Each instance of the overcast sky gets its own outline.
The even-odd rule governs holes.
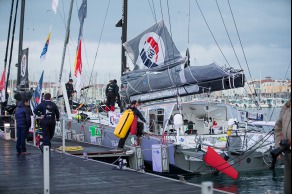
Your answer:
[[[218,4],[233,45],[239,59],[240,65],[237,60],[230,43],[215,0],[128,0],[128,41],[155,23],[155,17],[158,21],[163,18],[179,51],[184,55],[187,48],[190,48],[191,65],[207,65],[214,62],[223,67],[227,63],[217,46],[207,26],[209,26],[214,36],[229,64],[235,68],[243,68],[250,81],[248,66],[253,79],[263,78],[267,76],[277,79],[291,78],[291,0],[229,0],[245,55],[244,57],[241,46],[229,7],[228,0],[217,0]],[[121,28],[114,27],[122,16],[122,0],[88,0],[88,10],[83,29],[84,43],[82,49],[84,80],[88,80],[90,73],[94,73],[92,82],[107,83],[110,78],[119,80],[121,69]],[[65,34],[65,23],[67,22],[70,0],[59,0],[58,12],[56,16],[51,9],[51,0],[26,0],[23,48],[29,47],[29,76],[30,80],[38,81],[42,70],[45,70],[44,81],[57,81],[60,70]],[[79,26],[78,16],[77,12],[82,0],[75,0],[72,14],[70,40],[67,49],[63,75],[63,81],[67,82],[70,69],[73,71],[74,62]],[[7,38],[11,0],[0,0],[0,70],[3,71]],[[19,19],[17,21],[11,71],[11,78],[15,78],[17,58],[19,30]],[[52,33],[50,43],[45,61],[41,63],[39,58],[52,24]],[[205,17],[207,24],[203,18],[200,9]],[[129,59],[128,64],[132,68],[132,64]],[[19,10],[18,19],[20,14]]]

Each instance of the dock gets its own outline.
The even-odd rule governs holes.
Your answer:
[[[187,182],[183,183],[180,181],[147,173],[143,173],[132,170],[128,168],[121,170],[115,165],[102,162],[91,159],[86,159],[82,156],[75,155],[68,153],[64,154],[57,150],[52,150],[50,153],[50,193],[110,193],[119,193],[128,194],[139,193],[167,193],[171,194],[190,193],[201,193],[201,186]],[[0,194],[11,193],[44,193],[43,162],[43,155],[38,147],[27,145],[27,151],[32,154],[24,156],[16,154],[16,142],[12,140],[6,140],[0,139]],[[85,146],[84,150],[90,153],[112,152],[107,148],[91,145]],[[59,139],[52,141],[53,148],[58,146]],[[226,192],[213,189],[213,193],[217,194]]]

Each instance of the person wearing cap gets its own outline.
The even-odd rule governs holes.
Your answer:
[[[119,86],[118,88],[116,80],[110,80],[110,82],[107,86],[105,92],[107,98],[106,105],[106,109],[105,107],[106,112],[110,111],[114,111],[115,109],[115,103],[116,99],[119,95]]]
[[[27,134],[31,125],[31,111],[29,107],[29,103],[30,99],[27,96],[23,95],[21,96],[22,100],[22,101],[18,103],[17,107],[15,111],[15,117],[17,129],[17,141],[16,146],[17,154],[20,155],[25,155],[30,154],[26,149],[26,142]]]
[[[72,100],[74,92],[75,92],[74,89],[73,84],[73,80],[71,77],[69,80],[65,85],[66,89],[69,102],[70,107],[72,110],[73,104],[73,100]],[[66,113],[66,109],[65,107],[65,111]]]
[[[130,109],[135,113],[133,114],[139,118],[139,119],[145,123],[146,123],[146,121],[142,114],[141,113],[138,109],[137,107],[141,104],[141,101],[140,100],[136,101],[138,100],[132,100],[130,106],[126,109]],[[128,136],[130,132],[130,130],[129,130],[126,135],[125,137],[120,139],[118,145],[118,149],[123,149],[125,143]],[[144,126],[142,122],[138,121],[137,126],[138,130],[137,131],[137,136],[141,136],[142,134],[142,133]]]
[[[51,94],[49,93],[47,93],[44,95],[45,101],[41,102],[34,110],[33,112],[37,115],[41,117],[42,121],[41,120],[42,131],[43,141],[44,139],[43,145],[47,145],[51,146],[51,139],[53,138],[55,129],[56,121],[59,121],[60,116],[59,111],[57,105],[53,102],[51,100]]]

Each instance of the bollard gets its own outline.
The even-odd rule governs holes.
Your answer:
[[[63,119],[63,123],[62,130],[63,131],[62,136],[62,153],[65,153],[65,119]]]
[[[83,157],[85,161],[88,160],[88,156],[86,152],[83,152]]]
[[[213,194],[213,182],[207,181],[202,183],[202,188],[201,193],[204,194]]]
[[[43,146],[43,163],[44,185],[44,192],[45,194],[49,194],[50,192],[50,170],[49,155],[50,149],[48,145],[44,145],[46,146]]]

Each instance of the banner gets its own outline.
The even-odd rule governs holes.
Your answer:
[[[29,48],[25,48],[27,49],[22,50],[21,55],[21,62],[20,66],[18,63],[18,71],[17,84],[18,89],[29,89],[28,69],[28,58]]]

